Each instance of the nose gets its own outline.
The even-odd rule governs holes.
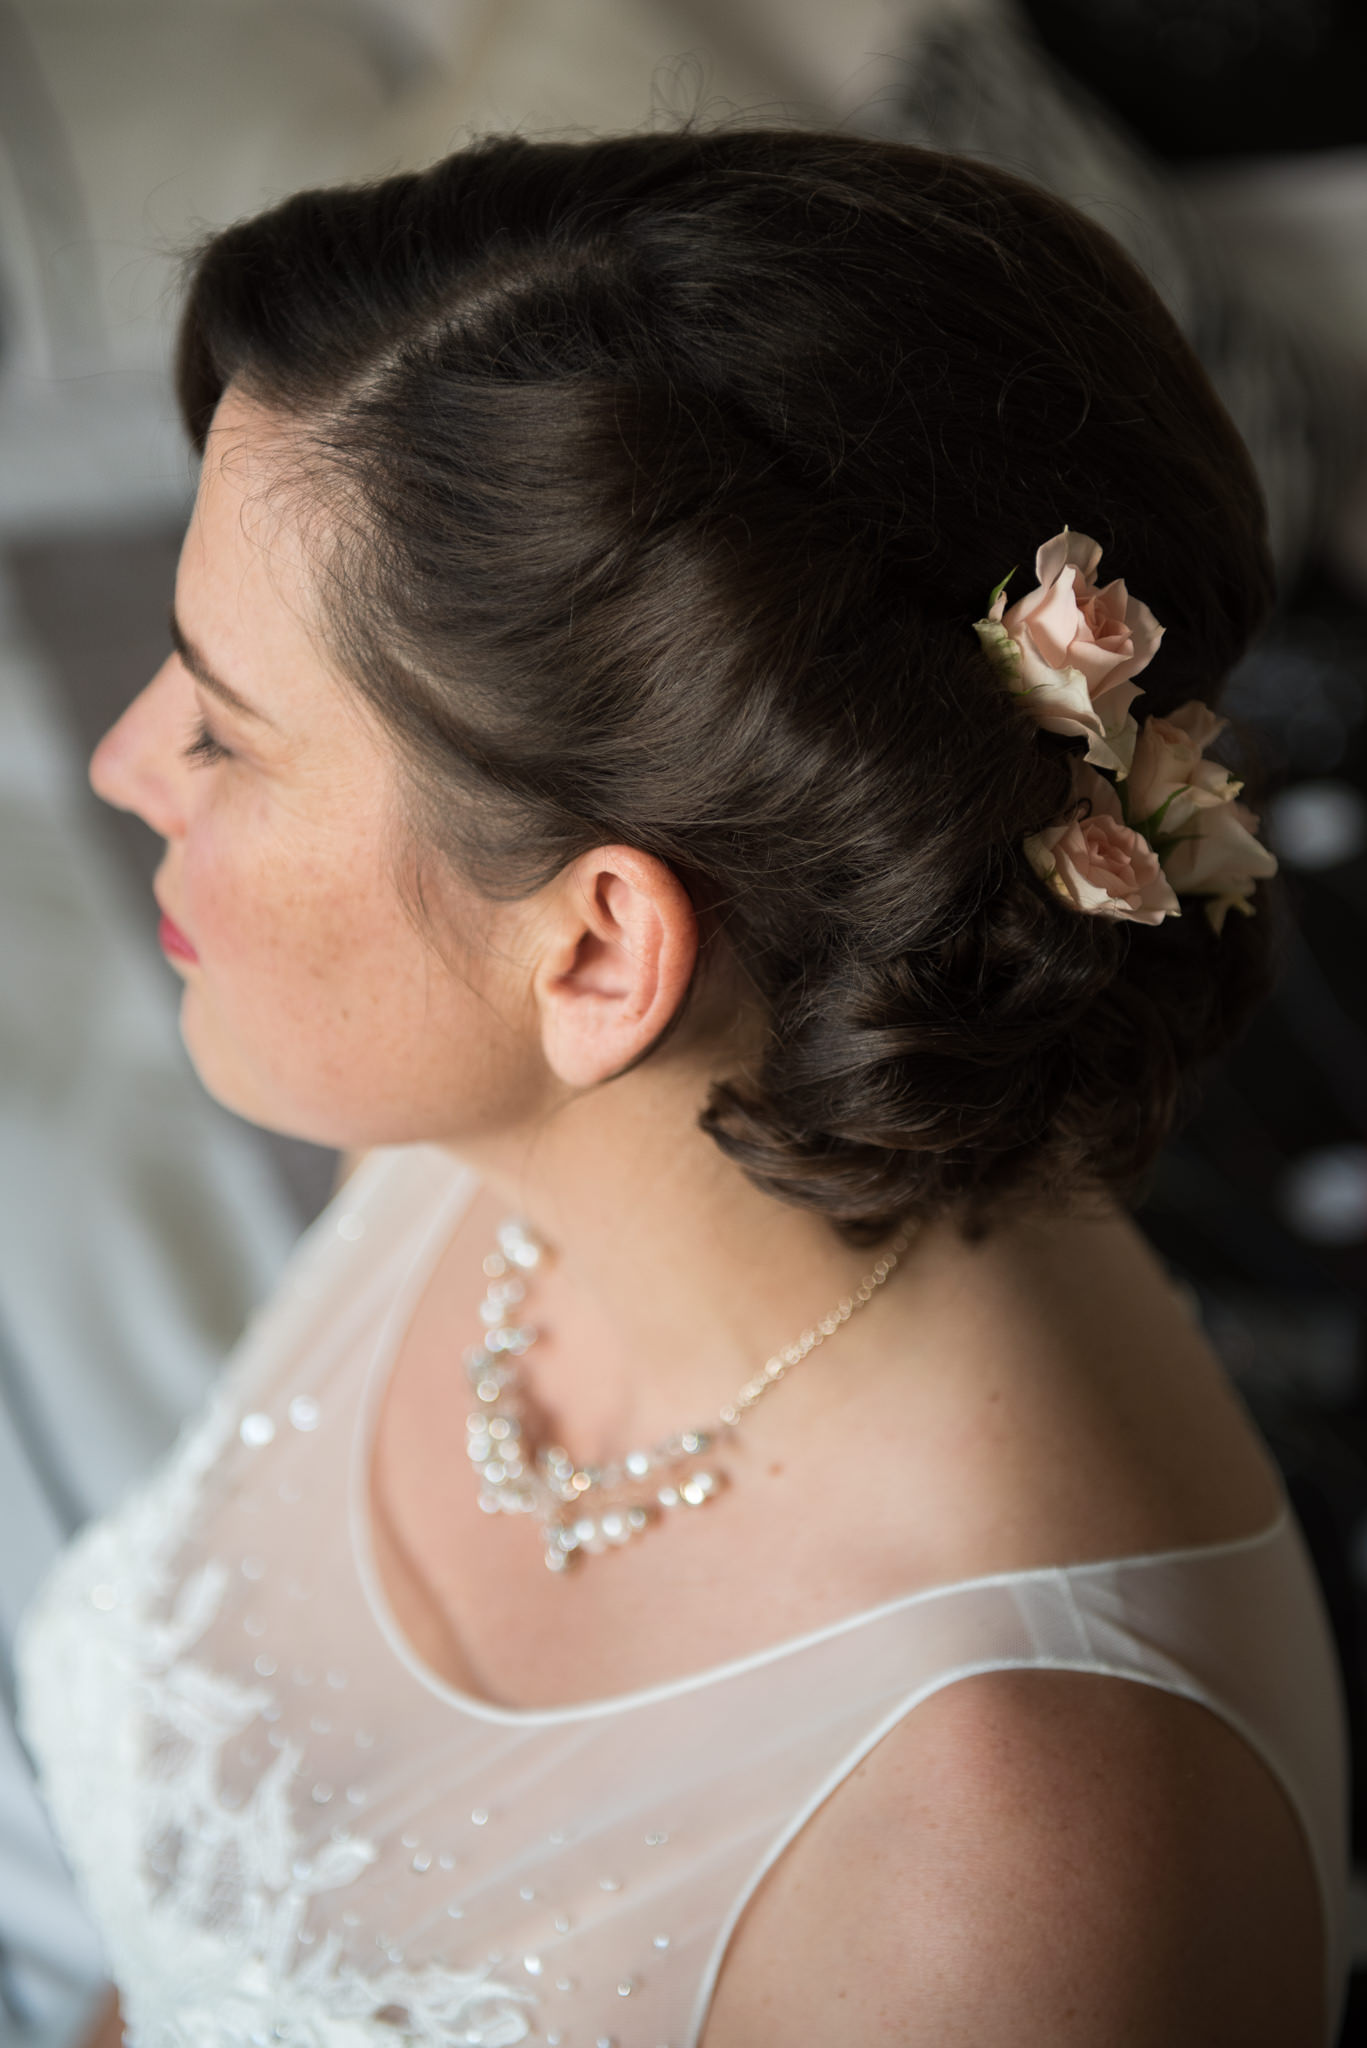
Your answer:
[[[184,784],[186,768],[179,746],[190,724],[191,693],[178,660],[171,656],[98,743],[89,766],[89,781],[96,794],[114,807],[136,813],[161,837],[171,839],[184,829]]]

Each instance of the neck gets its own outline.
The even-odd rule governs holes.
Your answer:
[[[863,1251],[844,1245],[825,1219],[762,1194],[696,1125],[708,1087],[708,1072],[683,1059],[655,1070],[643,1068],[566,1103],[535,1129],[460,1147],[503,1211],[525,1219],[549,1252],[530,1280],[526,1313],[541,1335],[524,1360],[527,1385],[574,1456],[599,1460],[715,1417],[767,1360],[849,1297],[892,1240]],[[885,1329],[886,1298],[907,1275],[900,1272],[803,1362],[783,1400],[790,1419],[848,1396],[852,1373]]]

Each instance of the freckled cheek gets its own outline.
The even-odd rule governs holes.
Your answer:
[[[207,831],[183,865],[182,884],[186,926],[200,954],[205,974],[226,992],[236,986],[244,997],[257,998],[273,988],[282,999],[293,989],[300,997],[322,984],[333,986],[355,969],[358,949],[364,951],[369,910],[364,883],[319,861],[302,860],[284,845],[269,846],[249,861],[236,857]]]
[[[318,1084],[326,1086],[394,1062],[405,1070],[426,1065],[451,992],[428,959],[385,875],[382,856],[357,858],[357,849],[338,850],[336,859],[287,857],[283,847],[275,856],[229,871],[206,864],[202,874],[205,992],[235,1039],[265,1048],[271,1060],[305,1054]]]

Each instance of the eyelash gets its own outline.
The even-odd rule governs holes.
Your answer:
[[[227,757],[230,751],[213,735],[205,721],[201,717],[190,740],[182,750],[183,758],[193,763],[207,765]]]

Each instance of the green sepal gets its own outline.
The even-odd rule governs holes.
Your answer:
[[[1135,828],[1157,849],[1157,836],[1161,829],[1164,817],[1175,797],[1180,794],[1186,785],[1182,785],[1172,791],[1159,807],[1147,817],[1136,824]],[[1175,835],[1179,837],[1192,835]],[[1170,843],[1175,843],[1174,837]]]
[[[1179,831],[1156,838],[1149,838],[1149,842],[1162,864],[1170,853],[1177,845],[1198,838],[1202,835],[1198,829]],[[1150,836],[1145,832],[1145,838]]]
[[[1004,675],[1014,692],[1020,675],[1020,656],[1017,644],[1012,636],[1008,634],[1002,622],[985,618],[974,622],[973,628],[985,652]],[[1023,690],[1016,694],[1026,694]]]

